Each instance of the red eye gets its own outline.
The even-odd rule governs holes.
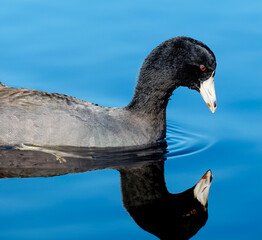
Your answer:
[[[206,71],[206,67],[203,65],[200,66],[201,71],[204,71],[202,72]]]

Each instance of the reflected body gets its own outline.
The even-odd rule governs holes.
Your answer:
[[[199,91],[212,112],[216,110],[216,98],[214,84],[214,75],[216,67],[215,55],[206,45],[199,41],[186,37],[177,37],[164,42],[154,49],[145,60],[141,68],[134,96],[129,105],[122,108],[111,108],[103,107],[71,97],[64,95],[17,88],[10,88],[0,84],[0,145],[36,144],[41,145],[96,147],[131,146],[152,144],[164,139],[166,135],[166,108],[170,97],[173,91],[180,86],[184,86]]]
[[[121,181],[122,199],[125,207],[133,219],[140,227],[162,239],[188,239],[197,233],[200,228],[207,222],[207,200],[212,178],[212,174],[209,170],[194,187],[182,193],[176,194],[170,194],[166,187],[164,176],[164,168],[165,154],[167,151],[165,141],[161,145],[149,146],[145,149],[141,148],[112,148],[104,149],[96,148],[92,149],[88,148],[48,147],[41,147],[28,146],[27,150],[23,149],[0,149],[0,178],[12,178],[45,177],[58,176],[71,173],[77,173],[102,169],[115,169],[119,171],[121,176]]]

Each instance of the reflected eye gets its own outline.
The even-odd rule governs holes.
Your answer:
[[[202,72],[206,71],[206,67],[203,65],[201,65],[200,68]]]
[[[197,212],[197,210],[196,209],[192,209],[190,212],[183,216],[188,217],[189,217],[196,214]]]
[[[196,212],[196,209],[194,209],[190,211],[191,216],[192,215],[196,214],[197,210]]]

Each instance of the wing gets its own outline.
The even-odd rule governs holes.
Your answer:
[[[38,106],[38,107],[42,106],[54,108],[60,107],[64,107],[68,108],[68,106],[72,106],[76,104],[79,105],[91,106],[95,106],[95,104],[80,100],[76,98],[61,94],[55,93],[42,92],[40,91],[21,88],[12,88],[6,87],[1,84],[0,87],[0,108],[7,107],[12,107],[21,108],[33,106]]]

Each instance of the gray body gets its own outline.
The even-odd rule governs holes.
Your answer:
[[[6,87],[0,84],[0,145],[36,144],[41,145],[71,146],[86,147],[109,147],[132,146],[155,143],[166,137],[166,108],[172,92],[179,86],[185,86],[199,91],[201,83],[212,76],[215,70],[216,62],[213,52],[204,44],[196,40],[185,37],[178,37],[166,41],[153,50],[145,60],[141,68],[134,96],[129,105],[122,108],[111,108],[103,107],[71,97],[60,94],[49,93],[32,90]],[[200,72],[200,66],[206,66],[206,72]]]
[[[88,147],[127,146],[147,144],[155,142],[162,137],[160,133],[164,131],[163,127],[156,131],[147,119],[138,114],[134,114],[125,108],[111,108],[103,107],[71,97],[63,95],[41,92],[34,90],[23,89],[3,87],[0,86],[0,117],[1,121],[0,128],[0,145],[35,144],[46,145],[83,146]],[[158,128],[162,124],[157,124]]]

